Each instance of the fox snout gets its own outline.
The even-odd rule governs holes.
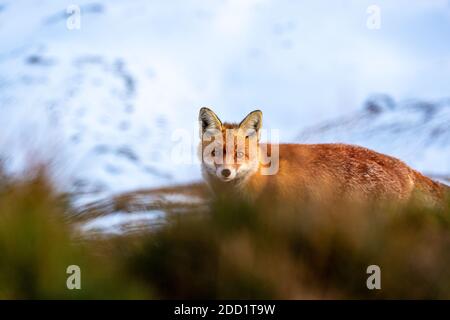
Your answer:
[[[223,175],[226,179],[227,178],[231,175],[231,171],[228,169],[224,169],[221,171],[222,177]]]
[[[222,166],[218,166],[216,170],[216,176],[223,181],[225,181],[225,182],[233,180],[236,176],[237,171],[236,170],[235,168]]]
[[[226,151],[220,151],[218,152],[214,152],[210,155],[204,155],[203,160],[203,166],[210,174],[214,175],[219,179],[224,182],[228,182],[240,177],[245,171],[249,166],[250,161],[245,154],[236,155],[232,153],[231,156],[227,156]],[[227,147],[219,147],[222,149]]]

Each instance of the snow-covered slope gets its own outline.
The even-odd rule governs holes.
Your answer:
[[[189,91],[190,85],[183,82],[183,76],[177,77],[176,65],[165,61],[155,47],[148,47],[145,42],[150,41],[138,27],[144,18],[154,18],[145,1],[123,2],[101,2],[79,1],[81,12],[81,30],[71,30],[66,27],[68,3],[49,1],[10,1],[3,5],[0,32],[2,38],[0,60],[0,152],[10,170],[17,173],[34,161],[51,161],[56,178],[66,190],[78,192],[117,192],[144,187],[158,186],[173,183],[176,170],[176,182],[190,180],[197,171],[188,166],[178,166],[175,171],[171,163],[172,131],[185,121],[183,103],[190,104],[184,91]],[[140,36],[133,41],[131,33],[137,30]],[[121,43],[120,38],[126,38],[128,47]],[[194,120],[185,125],[192,127]]]
[[[354,112],[370,92],[389,92],[400,98],[415,96],[433,98],[447,96],[450,79],[449,49],[442,41],[450,28],[447,21],[448,7],[441,0],[426,5],[424,1],[378,1],[384,12],[383,28],[377,31],[369,30],[365,24],[368,2],[290,1],[250,0],[206,1],[88,0],[0,0],[0,154],[10,171],[19,172],[36,161],[51,161],[54,175],[63,190],[81,193],[95,191],[101,196],[133,190],[200,180],[199,166],[195,159],[197,113],[200,106],[211,105],[224,120],[238,121],[256,106],[264,110],[264,127],[280,130],[282,141],[293,140],[300,129],[310,124]],[[404,104],[377,114],[365,111],[308,130],[295,141],[341,141],[360,144],[400,157],[418,169],[435,173],[449,173],[448,108],[443,101],[435,106]],[[80,8],[80,29],[70,29],[67,24],[75,18],[70,10],[72,3]],[[414,42],[403,33],[406,26],[416,28]],[[180,154],[188,155],[186,161],[179,161]]]
[[[360,145],[373,149],[380,152],[396,156],[415,168],[433,177],[450,177],[450,99],[432,102],[408,101],[397,103],[390,97],[383,95],[378,95],[369,99],[362,110],[349,115],[321,123],[303,130],[297,137],[297,141],[305,143],[334,142],[341,142]]]

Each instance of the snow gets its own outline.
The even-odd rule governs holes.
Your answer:
[[[296,141],[305,143],[342,142],[351,144],[362,145],[380,152],[398,157],[414,168],[432,176],[450,175],[450,99],[446,99],[432,103],[427,103],[416,101],[408,101],[396,103],[392,101],[391,108],[387,102],[392,100],[387,97],[381,95],[367,101],[367,105],[380,111],[362,110],[350,115],[323,123],[303,130],[298,136]]]
[[[101,217],[93,219],[86,223],[80,226],[80,231],[85,234],[95,233],[104,235],[123,234],[124,232],[128,232],[133,229],[138,230],[144,228],[152,228],[165,223],[165,212],[154,210],[156,211],[135,212],[131,213],[127,212],[118,212]]]
[[[335,122],[361,113],[363,103],[372,93],[383,92],[389,94],[403,105],[408,99],[415,98],[424,101],[439,101],[449,95],[450,71],[450,47],[447,40],[450,33],[450,9],[447,1],[397,1],[381,0],[376,3],[381,9],[381,30],[369,30],[366,25],[368,1],[310,1],[234,0],[211,2],[196,0],[187,1],[53,0],[0,0],[0,154],[11,172],[20,173],[32,163],[50,162],[55,180],[62,190],[86,194],[84,202],[131,190],[183,183],[202,179],[196,158],[197,112],[201,106],[211,106],[223,120],[238,121],[255,108],[263,109],[265,128],[280,129],[281,141],[338,141],[356,143],[398,156],[418,169],[440,173],[449,173],[450,153],[447,133],[430,140],[432,129],[449,131],[448,107],[443,107],[429,120],[422,122],[422,112],[403,107],[352,124],[338,125],[322,134],[309,132],[309,138],[302,139],[304,128],[317,128],[316,124]],[[81,7],[80,29],[68,29],[66,9],[73,4]]]

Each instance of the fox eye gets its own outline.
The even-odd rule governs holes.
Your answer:
[[[213,157],[216,156],[216,150],[213,150],[211,154]],[[217,157],[218,155],[220,157],[222,154],[223,153],[219,150],[217,153]]]
[[[244,153],[242,152],[237,152],[237,158],[243,158],[244,157]]]

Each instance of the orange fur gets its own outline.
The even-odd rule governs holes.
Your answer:
[[[213,170],[204,170],[204,177],[216,194],[226,193],[230,192],[254,200],[269,195],[281,200],[330,200],[330,198],[338,198],[407,201],[415,194],[419,194],[429,203],[438,203],[443,199],[445,191],[449,188],[426,177],[414,170],[398,159],[362,147],[343,144],[281,144],[277,145],[260,145],[259,147],[268,147],[269,155],[275,146],[279,148],[279,158],[272,161],[278,161],[278,172],[273,175],[262,175],[263,166],[259,160],[256,170],[239,175],[239,165],[234,163],[227,166],[237,171],[236,178],[229,181],[223,181],[220,176],[220,172],[214,175]],[[211,110],[202,108],[200,117],[202,120],[202,113],[211,112],[218,122],[214,124],[222,133],[225,138],[225,130],[229,129],[234,130],[236,137],[240,134],[238,130],[242,124],[222,124]],[[261,128],[262,113],[256,114],[258,126],[257,130]],[[225,154],[227,139],[223,140],[224,160],[226,165]],[[204,142],[200,145],[204,148],[208,142]],[[252,161],[246,157],[244,161]],[[257,159],[261,159],[260,153]]]
[[[317,144],[313,145],[291,144],[280,144],[279,149],[279,171],[275,176],[255,174],[249,179],[245,189],[254,195],[262,195],[263,190],[269,190],[282,198],[297,199],[301,198],[319,200],[330,197],[340,198],[394,200],[409,200],[413,193],[417,191],[426,196],[428,200],[435,202],[443,198],[444,186],[420,174],[398,159],[361,147],[342,144]]]

